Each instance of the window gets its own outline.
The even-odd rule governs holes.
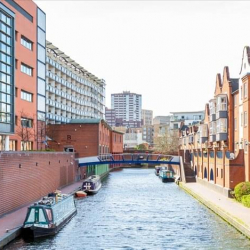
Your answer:
[[[242,91],[240,91],[241,95],[241,101],[243,98],[242,99],[243,95],[242,90],[242,85],[240,90]]]
[[[243,126],[243,113],[241,113],[241,126]]]
[[[247,112],[245,110],[244,115],[244,126],[247,126]]]
[[[21,123],[22,127],[27,127],[32,128],[33,126],[33,120],[32,119],[22,118],[21,119]]]
[[[21,36],[21,44],[28,49],[31,50],[33,49],[33,44],[30,40],[23,36]]]
[[[9,143],[9,150],[12,151],[16,151],[17,149],[16,144],[17,146],[17,141],[15,140],[10,140]]]
[[[221,178],[223,178],[223,169],[221,169]]]
[[[235,118],[234,121],[234,129],[237,130],[237,118]]]
[[[21,149],[22,151],[27,150],[32,150],[33,148],[33,142],[29,141],[21,141]]]
[[[237,104],[237,95],[235,93],[234,98],[234,105],[236,108]]]
[[[33,74],[33,69],[30,67],[22,63],[21,66],[21,71],[26,74],[30,76],[34,75]]]
[[[33,94],[30,93],[25,91],[21,90],[21,99],[31,102],[33,101],[33,97],[32,99],[33,95]]]
[[[244,98],[247,98],[247,83],[244,83]]]

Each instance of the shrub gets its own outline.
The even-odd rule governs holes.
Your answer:
[[[241,202],[242,196],[247,195],[249,195],[250,193],[250,182],[243,182],[239,183],[239,184],[235,186],[234,191],[236,200]]]
[[[242,204],[247,207],[250,207],[250,195],[243,195],[241,199]]]

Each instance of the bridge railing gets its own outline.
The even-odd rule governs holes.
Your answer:
[[[118,160],[123,161],[130,161],[128,162],[135,161],[155,161],[159,161],[160,164],[160,161],[171,161],[173,158],[173,156],[169,155],[154,154],[140,153],[125,153],[123,154],[103,154],[98,156],[98,159],[101,161],[114,161]]]

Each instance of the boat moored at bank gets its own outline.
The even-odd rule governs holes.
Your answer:
[[[88,194],[96,194],[100,189],[102,185],[100,176],[98,175],[93,175],[89,177],[85,180],[84,181],[82,185],[82,190]]]
[[[159,172],[159,177],[161,178],[162,182],[174,182],[174,180],[175,180],[173,171],[166,169],[161,169]]]
[[[55,235],[77,212],[73,195],[69,195],[57,193],[51,193],[45,197],[41,200],[28,208],[27,214],[22,228],[22,236],[25,238],[35,238],[47,236],[51,235]]]

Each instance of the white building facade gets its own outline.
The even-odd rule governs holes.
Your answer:
[[[140,94],[130,93],[130,91],[123,91],[123,93],[113,94],[111,96],[111,109],[114,109],[116,113],[116,120],[120,120],[119,125],[119,126],[123,126],[132,128],[141,127],[142,123],[142,97]]]
[[[95,118],[104,119],[105,111],[105,81],[96,77],[81,66],[61,51],[51,43],[47,41],[46,44],[47,55],[46,62],[46,117],[49,122],[58,124],[63,123],[67,123],[72,119]]]

